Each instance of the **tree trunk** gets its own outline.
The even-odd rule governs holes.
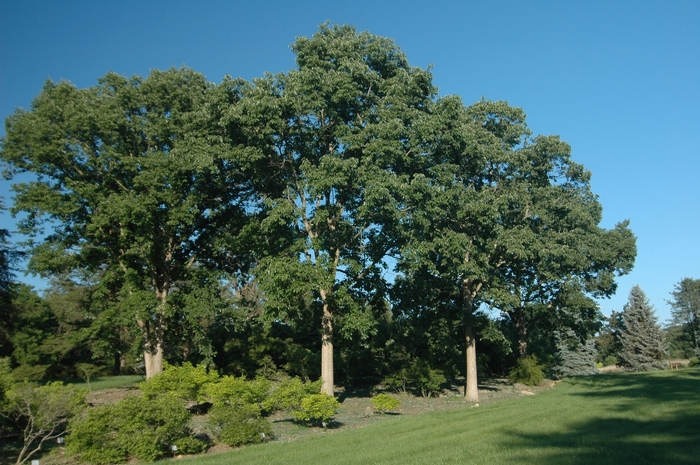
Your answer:
[[[137,320],[138,324],[142,331],[144,339],[144,362],[147,379],[163,372],[163,346],[164,334],[166,329],[164,319],[166,301],[168,293],[167,288],[156,289],[156,296],[160,302],[153,318],[149,320],[141,319]]]
[[[321,295],[324,302],[323,307],[322,332],[321,365],[321,369],[322,387],[321,392],[334,397],[334,376],[333,345],[332,339],[333,331],[333,316],[326,299],[326,292],[322,291]]]
[[[151,344],[150,352],[149,350],[144,351],[144,360],[146,372],[146,378],[150,378],[158,374],[162,373],[163,369],[163,355],[162,346],[159,342],[158,344]]]
[[[472,402],[478,402],[478,379],[476,357],[476,345],[475,334],[473,326],[473,300],[475,291],[472,290],[473,283],[471,279],[463,279],[462,302],[464,311],[466,352],[466,369],[465,400]]]
[[[465,400],[472,402],[478,402],[479,398],[478,393],[478,382],[476,356],[476,344],[474,331],[472,325],[468,322],[466,325],[466,373]]]
[[[112,372],[113,376],[117,376],[120,375],[121,368],[122,364],[122,358],[121,353],[115,351],[113,360],[113,368]]]
[[[518,348],[519,358],[522,359],[526,358],[528,354],[527,339],[527,331],[528,329],[527,324],[525,321],[522,307],[518,307],[515,313],[515,323],[518,333]]]

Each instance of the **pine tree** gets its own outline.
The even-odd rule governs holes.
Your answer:
[[[623,307],[622,320],[623,327],[619,334],[622,350],[619,355],[620,365],[629,371],[647,371],[666,368],[666,364],[663,360],[667,357],[665,343],[661,329],[656,320],[653,308],[639,286],[634,286],[630,292],[628,303]]]
[[[557,353],[556,355],[557,363],[553,368],[553,372],[556,377],[590,375],[599,374],[600,372],[595,363],[597,352],[594,339],[591,338],[582,343],[578,336],[570,328],[563,332],[556,332],[557,348]]]

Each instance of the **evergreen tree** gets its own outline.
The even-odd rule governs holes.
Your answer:
[[[672,308],[671,312],[673,318],[673,322],[683,328],[683,335],[688,337],[695,356],[700,356],[700,279],[683,278],[680,283],[676,284],[674,291],[671,293],[673,300],[669,302]]]
[[[556,357],[558,362],[553,369],[554,374],[558,377],[588,375],[598,374],[599,372],[595,362],[597,352],[594,339],[590,338],[582,342],[572,329],[568,329],[563,332],[557,331],[556,335],[557,345],[557,352]]]
[[[656,320],[653,308],[639,286],[634,286],[630,292],[628,303],[624,306],[622,314],[622,328],[619,335],[622,349],[619,355],[620,366],[632,371],[647,371],[667,368],[663,360],[667,355],[664,338],[661,329]]]

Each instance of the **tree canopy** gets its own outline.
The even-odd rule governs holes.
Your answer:
[[[147,376],[161,371],[164,343],[179,302],[173,297],[206,285],[212,270],[246,271],[249,250],[237,242],[258,209],[251,182],[255,155],[245,146],[238,148],[234,128],[221,123],[221,112],[238,101],[238,83],[228,79],[218,86],[208,83],[200,73],[184,68],[152,72],[146,79],[108,74],[93,88],[79,89],[67,82],[47,82],[28,112],[19,110],[6,121],[6,136],[2,142],[2,158],[15,172],[33,172],[35,180],[14,185],[14,212],[27,212],[20,231],[36,236],[46,223],[50,231],[44,241],[31,247],[29,269],[45,276],[78,269],[98,274],[102,295],[117,302],[123,311],[133,315],[142,331]]]
[[[54,280],[45,300],[24,289],[33,309],[20,312],[42,336],[35,346],[16,344],[30,330],[14,331],[2,350],[14,353],[13,364],[38,356],[46,366],[78,360],[113,365],[116,372],[131,347],[140,347],[148,378],[161,371],[164,359],[177,363],[196,357],[212,366],[250,376],[283,367],[323,381],[323,392],[333,396],[338,359],[344,372],[381,379],[391,371],[424,378],[420,388],[432,393],[444,375],[466,374],[465,397],[477,401],[477,341],[489,350],[503,370],[534,351],[543,359],[556,351],[555,331],[584,343],[599,328],[601,316],[593,298],[614,294],[616,277],[631,271],[636,253],[635,238],[624,220],[611,229],[601,228],[602,208],[590,185],[591,173],[572,159],[571,148],[557,136],[532,135],[523,110],[502,101],[482,100],[466,106],[458,96],[439,96],[429,70],[413,67],[393,40],[343,26],[324,24],[312,38],[300,37],[292,46],[297,66],[288,72],[249,80],[226,78],[218,85],[188,68],[151,72],[146,78],[108,73],[95,86],[81,90],[67,82],[47,82],[28,110],[19,110],[6,120],[6,135],[0,142],[0,158],[10,173],[32,173],[34,180],[14,185],[13,213],[27,213],[19,226],[33,238],[27,244],[29,270]],[[78,334],[61,347],[76,357],[57,357],[58,345],[41,350],[57,337],[46,325]],[[501,320],[487,315],[488,308],[499,312]],[[320,370],[310,370],[320,354]]]

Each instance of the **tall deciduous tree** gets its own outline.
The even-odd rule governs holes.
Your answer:
[[[21,223],[23,232],[37,234],[46,224],[51,232],[31,250],[30,270],[46,275],[77,269],[100,274],[100,284],[111,291],[123,310],[131,312],[142,333],[146,372],[149,377],[162,370],[164,342],[169,331],[169,319],[179,310],[174,296],[198,287],[198,279],[211,280],[200,271],[212,267],[233,272],[246,267],[246,253],[240,253],[239,233],[246,228],[249,216],[258,209],[250,187],[254,176],[245,170],[256,163],[254,151],[239,147],[235,127],[222,123],[223,112],[238,101],[239,82],[228,79],[218,86],[208,83],[202,75],[186,68],[152,72],[146,79],[106,74],[95,87],[79,89],[67,82],[47,82],[29,110],[18,110],[6,120],[6,135],[1,142],[0,159],[15,172],[28,172],[37,176],[32,182],[16,184],[13,211],[28,213]]]
[[[663,334],[660,327],[657,323],[653,308],[639,286],[634,286],[630,292],[629,299],[621,314],[622,326],[619,336],[622,348],[619,356],[620,366],[633,371],[646,371],[667,368],[664,360],[667,355]]]
[[[689,335],[696,356],[700,357],[700,279],[684,278],[676,285],[672,293],[673,299],[669,302],[673,310],[671,310],[674,323],[682,326],[684,331]]]
[[[606,295],[614,290],[614,276],[630,270],[636,253],[633,236],[624,222],[610,232],[598,227],[601,217],[601,208],[589,187],[590,174],[580,165],[570,160],[570,147],[555,136],[531,137],[523,111],[501,102],[482,101],[465,108],[457,98],[446,98],[436,106],[431,166],[422,190],[416,195],[411,217],[412,240],[405,250],[403,265],[408,273],[424,268],[454,287],[453,298],[464,311],[467,370],[466,398],[472,401],[478,400],[474,323],[474,313],[480,303],[488,303],[507,312],[515,322],[520,334],[520,353],[526,355],[527,311],[535,307],[544,308],[574,293],[586,292]]]
[[[334,335],[367,337],[374,324],[373,312],[386,310],[382,290],[386,288],[382,275],[387,254],[396,249],[395,236],[390,231],[401,216],[402,199],[421,150],[417,132],[435,93],[429,72],[409,66],[405,56],[392,40],[358,32],[350,26],[331,26],[326,24],[311,38],[299,38],[292,47],[297,56],[297,68],[287,74],[258,80],[240,107],[240,118],[256,121],[249,125],[265,135],[269,154],[275,165],[269,176],[284,182],[284,192],[269,199],[272,211],[266,225],[285,224],[294,231],[294,243],[283,252],[263,262],[259,275],[271,310],[279,317],[290,317],[301,307],[315,308],[321,315],[321,341],[323,392],[334,395]]]

